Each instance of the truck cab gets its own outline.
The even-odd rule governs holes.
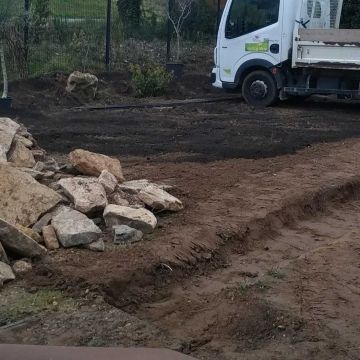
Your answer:
[[[228,0],[220,23],[216,48],[214,54],[215,66],[212,73],[212,80],[215,87],[241,92],[245,100],[251,105],[270,106],[279,99],[285,99],[293,95],[306,96],[316,93],[323,94],[336,94],[344,96],[358,97],[360,81],[360,40],[360,30],[339,29],[343,0]]]

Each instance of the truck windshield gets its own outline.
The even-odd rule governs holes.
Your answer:
[[[226,38],[235,38],[252,32],[278,22],[280,0],[233,0],[231,5],[226,24]]]

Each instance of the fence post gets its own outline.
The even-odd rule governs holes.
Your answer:
[[[167,18],[168,16],[167,23],[167,53],[166,58],[167,62],[169,62],[171,58],[171,44],[172,24],[169,18],[169,16],[171,16],[173,8],[173,0],[168,0],[168,7]]]
[[[29,26],[30,6],[30,0],[24,0],[24,54],[26,65],[27,65],[28,58],[29,44]]]
[[[111,22],[112,4],[112,0],[108,0],[107,3],[107,10],[106,29],[106,45],[105,58],[106,70],[110,73],[111,67]]]

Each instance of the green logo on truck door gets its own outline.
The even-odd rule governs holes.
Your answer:
[[[245,46],[245,51],[252,52],[265,52],[269,51],[269,40],[267,39],[263,40],[265,41],[260,42],[246,43]]]

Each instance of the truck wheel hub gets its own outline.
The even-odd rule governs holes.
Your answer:
[[[266,97],[268,93],[268,88],[265,82],[260,80],[257,80],[253,82],[250,87],[250,93],[252,97],[258,99],[262,99]]]

